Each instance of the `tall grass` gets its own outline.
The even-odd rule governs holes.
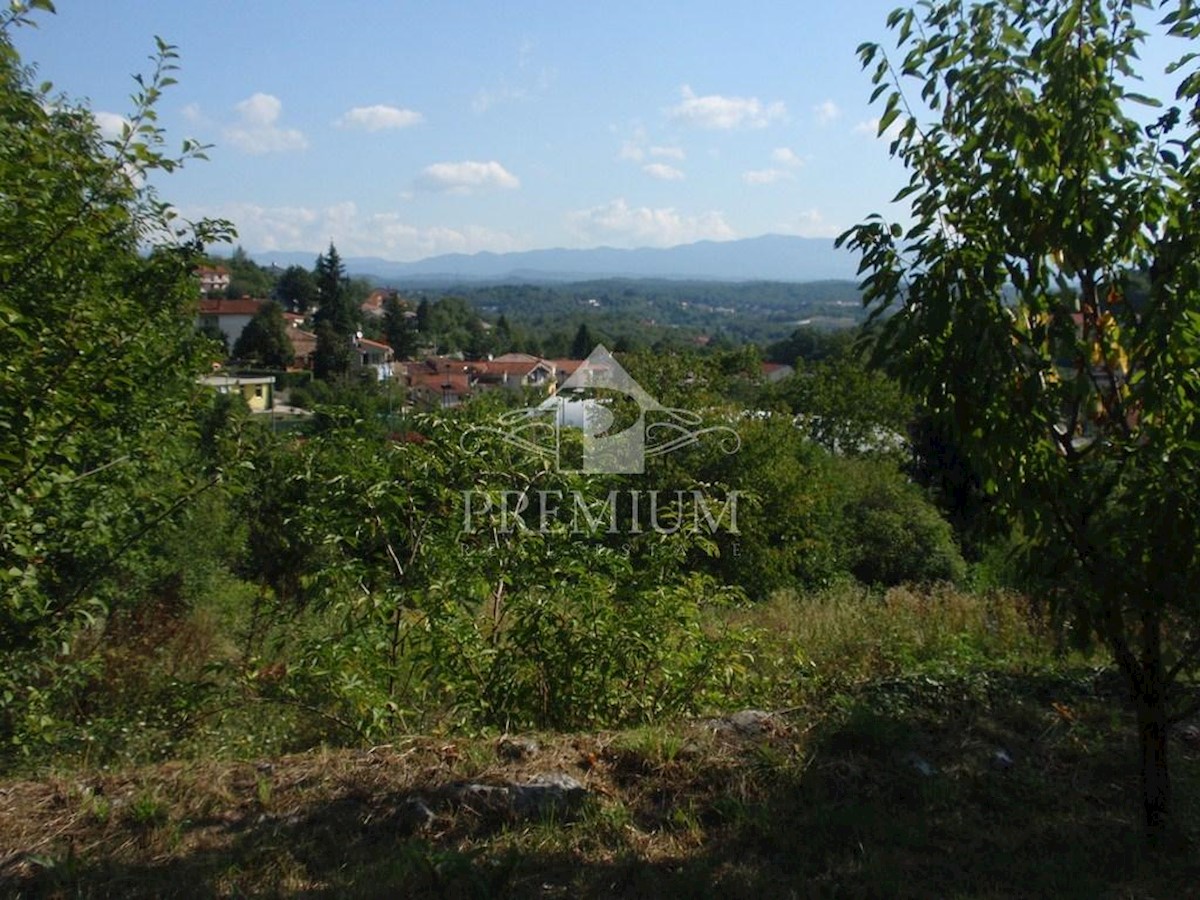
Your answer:
[[[1024,596],[1007,591],[967,592],[946,584],[921,587],[901,586],[882,592],[853,584],[842,584],[817,593],[777,592],[769,601],[730,613],[728,625],[758,632],[761,675],[765,680],[793,678],[798,673],[851,682],[921,670],[964,670],[985,666],[1038,666],[1054,660],[1055,643],[1047,625]]]

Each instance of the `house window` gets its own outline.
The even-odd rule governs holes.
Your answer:
[[[255,398],[259,398],[263,397],[263,390],[262,386],[255,386]]]

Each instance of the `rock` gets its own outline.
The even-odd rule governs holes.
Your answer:
[[[920,774],[925,777],[931,777],[937,774],[937,768],[915,752],[910,752],[904,758],[904,762],[909,765]]]
[[[705,720],[704,725],[718,733],[733,733],[743,736],[757,736],[774,730],[775,724],[771,714],[760,710],[748,709],[736,712],[728,716],[716,719]]]
[[[1200,749],[1200,726],[1193,724],[1181,725],[1176,729],[1176,734],[1181,743],[1192,749]]]
[[[497,752],[501,757],[512,760],[521,760],[536,755],[540,750],[540,744],[532,738],[517,736],[503,736],[498,742],[496,748]]]
[[[743,735],[755,735],[760,734],[771,729],[772,723],[771,714],[762,711],[750,709],[737,712],[731,715],[728,719],[734,730]]]
[[[464,783],[451,786],[448,791],[448,800],[477,814],[522,819],[566,816],[577,810],[587,795],[587,790],[578,780],[564,773],[538,774],[527,782],[502,784]]]
[[[587,795],[587,789],[576,779],[564,773],[551,773],[536,776],[524,784],[512,785],[513,810],[520,818],[529,817],[544,818],[550,816],[562,817],[576,811]]]
[[[420,797],[413,797],[405,801],[397,810],[394,816],[394,821],[402,834],[407,835],[426,830],[431,827],[436,818],[435,814],[425,802]]]

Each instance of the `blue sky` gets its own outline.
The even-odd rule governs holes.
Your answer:
[[[322,250],[332,239],[344,256],[370,255],[404,261],[445,253],[601,246],[642,247],[783,233],[830,237],[886,205],[904,179],[872,127],[868,76],[859,67],[854,48],[864,40],[888,41],[885,19],[896,0],[756,2],[427,2],[256,0],[234,3],[166,0],[57,0],[58,14],[15,36],[24,59],[69,96],[87,99],[103,124],[128,110],[133,72],[148,71],[156,34],[179,47],[181,71],[160,105],[160,122],[172,138],[194,137],[212,145],[209,162],[196,162],[161,183],[160,192],[187,216],[225,216],[233,221],[247,250]]]

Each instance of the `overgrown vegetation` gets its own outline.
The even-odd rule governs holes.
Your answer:
[[[976,271],[969,203],[949,234],[925,221],[909,234],[869,223],[848,237],[866,254],[868,301],[904,308],[848,339],[801,329],[765,352],[796,371],[770,383],[754,345],[685,352],[631,340],[615,357],[654,401],[606,398],[608,419],[687,425],[678,441],[635,474],[574,471],[593,432],[557,424],[552,455],[513,438],[514,412],[545,400],[545,387],[490,391],[457,408],[418,413],[397,388],[354,379],[343,354],[360,306],[332,243],[311,276],[290,270],[283,288],[299,306],[319,304],[317,377],[292,389],[313,416],[278,430],[235,398],[198,389],[213,345],[194,329],[194,267],[226,223],[180,224],[145,178],[203,155],[194,143],[169,156],[152,113],[174,70],[175,50],[163,42],[122,137],[103,141],[90,112],[32,85],[8,39],[27,14],[19,4],[0,21],[0,183],[9,202],[0,205],[0,772],[0,886],[29,894],[277,893],[475,895],[754,895],[787,893],[995,895],[1186,894],[1194,873],[1161,841],[1158,860],[1114,872],[1106,861],[1139,848],[1126,725],[1139,722],[1144,763],[1165,767],[1168,736],[1179,738],[1174,839],[1190,847],[1200,726],[1167,727],[1163,703],[1192,700],[1193,466],[1194,260],[1186,255],[1190,164],[1165,158],[1163,268],[1139,277],[1145,293],[1118,310],[1124,264],[1148,261],[1151,222],[1116,230],[1139,251],[1101,268],[1010,258],[1002,234],[978,232],[1000,255]],[[1047,31],[1035,61],[1086,63],[1091,41],[1122,62],[1135,40],[1127,8],[1052,4],[924,7],[950,42],[992,36],[1020,58],[1033,30]],[[481,354],[522,341],[521,326],[485,327],[466,299],[441,297],[408,311],[390,297],[381,326],[397,344]],[[550,772],[581,778],[580,805],[518,811],[473,805],[502,779]],[[279,366],[281,309],[268,307],[237,353]],[[609,337],[604,320],[568,318],[541,348],[575,351]],[[923,178],[938,146],[908,126],[895,146]],[[907,62],[937,83],[946,61],[923,43]],[[901,291],[901,249],[933,262]],[[1146,810],[1166,812],[1165,783],[1149,782]],[[964,150],[950,109],[942,154]],[[1116,671],[1089,649],[1097,634],[1116,652]],[[1091,423],[1078,434],[1058,429],[1063,410]],[[1062,314],[1078,300],[1086,330],[1077,333]],[[1037,581],[1031,548],[1058,582]],[[1188,31],[1198,14],[1187,5],[1174,26]],[[914,17],[892,17],[909,41]],[[1106,22],[1127,40],[1106,45]],[[1003,280],[1024,277],[1014,301]],[[1009,463],[1023,479],[999,485]]]

